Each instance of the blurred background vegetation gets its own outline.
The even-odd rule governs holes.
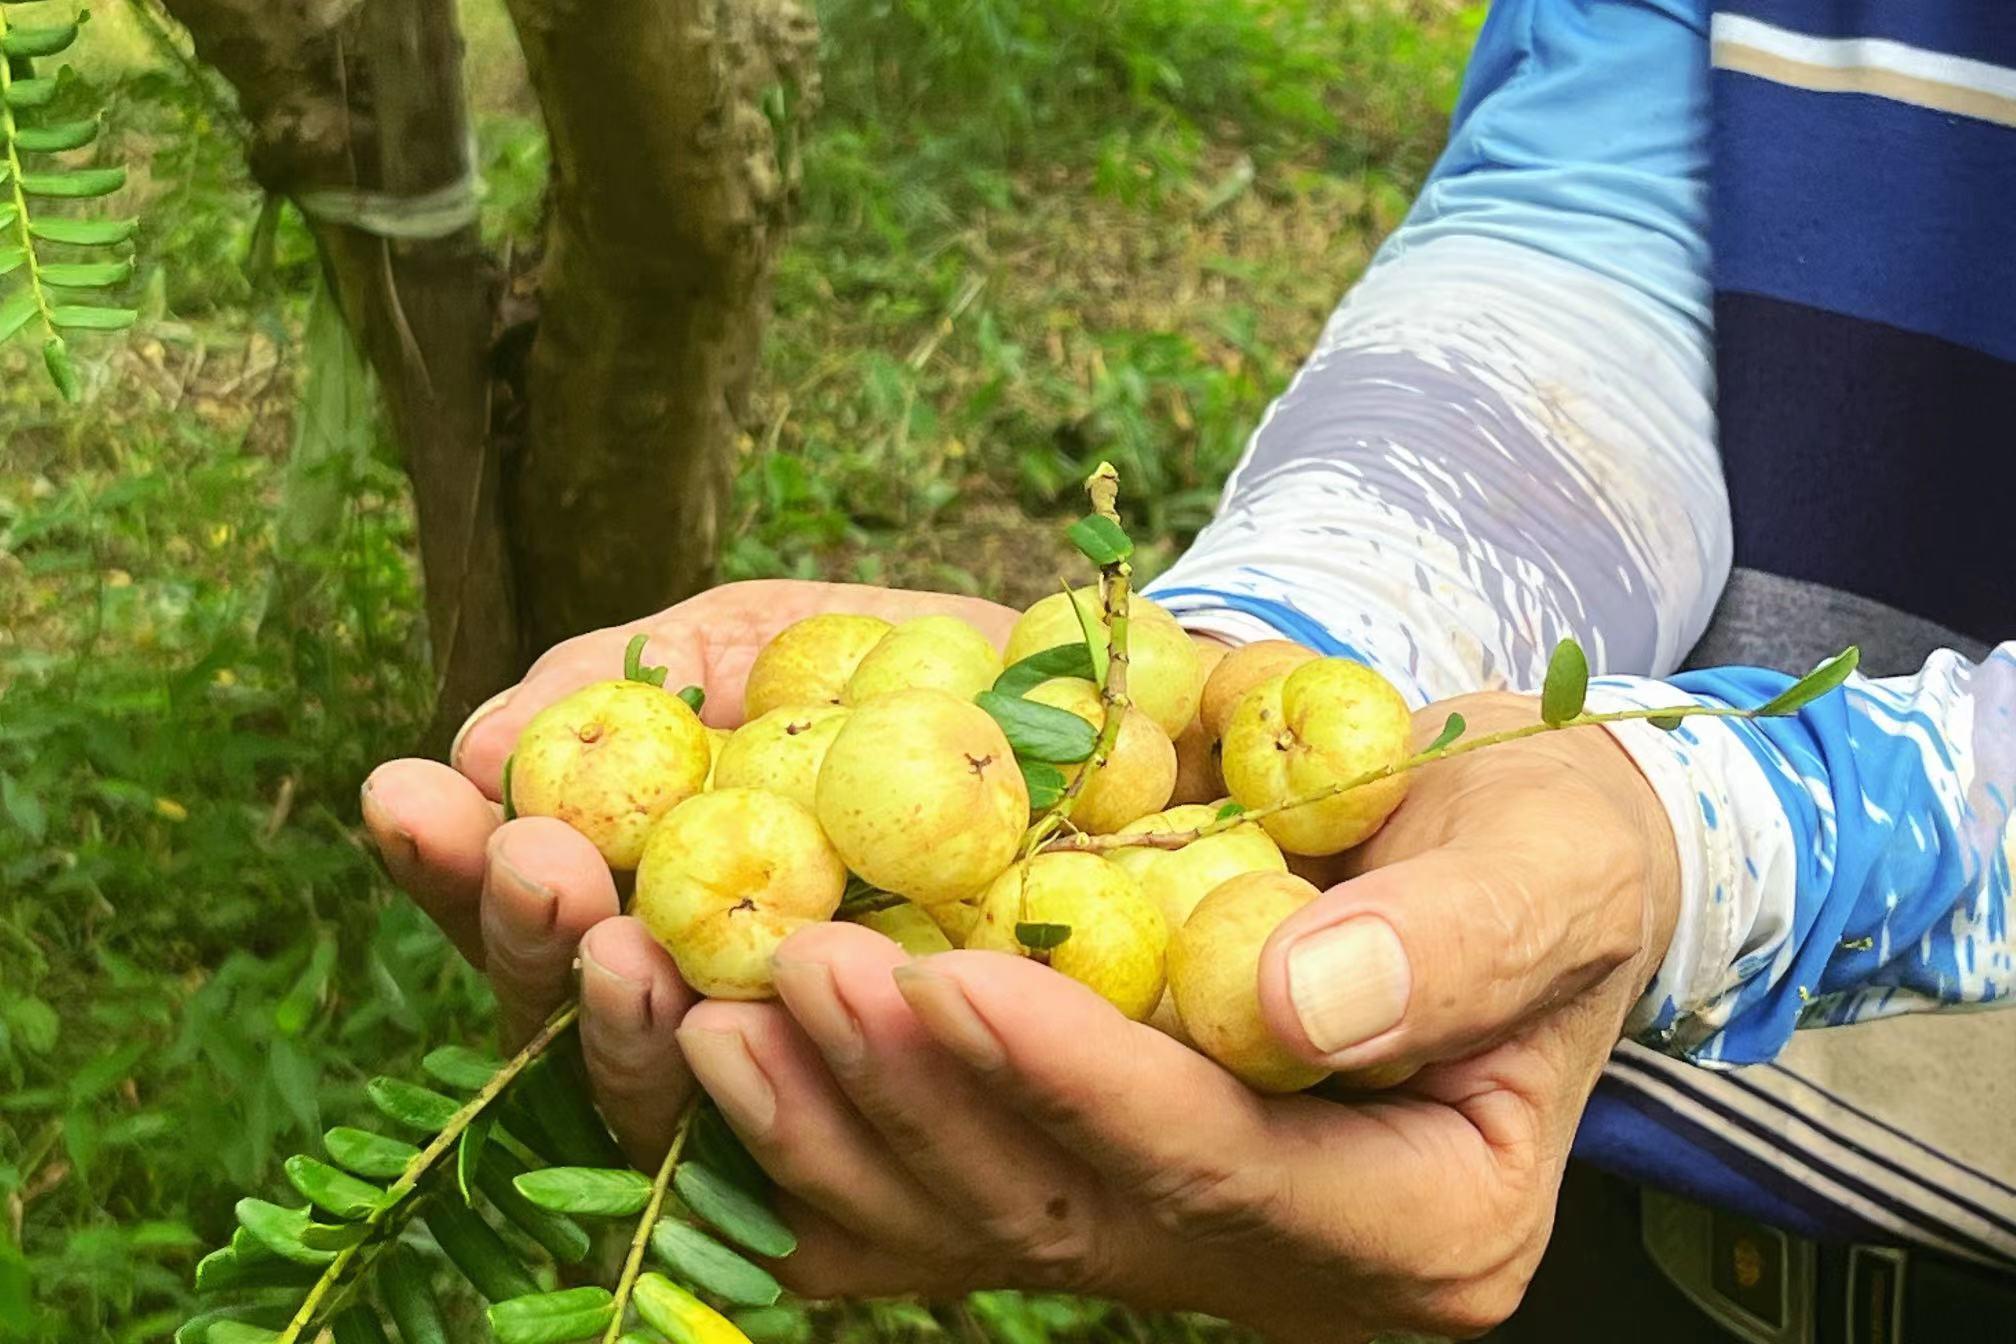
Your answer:
[[[275,1160],[356,1109],[368,1074],[409,1068],[426,1044],[484,1035],[486,992],[381,877],[359,839],[355,788],[373,762],[411,750],[432,698],[406,481],[337,330],[308,320],[317,271],[305,231],[283,211],[267,248],[229,96],[135,5],[108,4],[76,55],[79,103],[110,108],[106,153],[134,170],[112,213],[140,214],[139,327],[127,337],[78,344],[87,400],[80,410],[56,399],[27,345],[0,350],[0,1339],[164,1339],[184,1312],[194,1258],[228,1235],[236,1195],[271,1181]],[[1160,565],[1203,523],[1245,437],[1431,165],[1483,5],[1438,0],[822,0],[824,107],[801,135],[805,192],[779,278],[759,395],[740,445],[724,577],[816,576],[965,590],[1023,603],[1054,582],[1046,562],[1083,470],[1102,456],[1121,466]],[[544,169],[543,134],[498,0],[464,0],[489,237],[536,238]],[[1189,1321],[1138,1322],[1089,1304],[986,1294],[953,1313],[894,1306],[761,1321],[767,1338],[1180,1339],[1208,1328]]]

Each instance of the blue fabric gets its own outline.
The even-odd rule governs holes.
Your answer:
[[[2016,7],[2007,0],[1727,0],[1715,6],[1718,12],[1732,13],[1818,37],[1884,39],[1995,64],[2016,65]]]

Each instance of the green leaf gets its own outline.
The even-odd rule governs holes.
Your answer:
[[[437,1132],[446,1126],[461,1108],[457,1101],[432,1090],[391,1077],[381,1076],[371,1079],[366,1086],[367,1097],[382,1113],[396,1122],[421,1131]]]
[[[426,1265],[414,1251],[404,1245],[393,1245],[385,1256],[376,1275],[380,1295],[398,1330],[402,1344],[448,1344],[448,1335],[439,1304],[433,1291]]]
[[[1550,660],[1543,688],[1541,713],[1544,721],[1551,725],[1560,725],[1581,714],[1586,702],[1589,674],[1587,660],[1580,646],[1573,639],[1563,639],[1557,646]]]
[[[306,1246],[301,1240],[301,1234],[312,1222],[307,1209],[289,1209],[262,1200],[247,1198],[236,1203],[235,1212],[239,1224],[266,1248],[282,1258],[304,1265],[325,1266],[334,1254]]]
[[[1038,761],[1026,761],[1018,758],[1017,763],[1023,775],[1032,811],[1042,811],[1054,806],[1061,798],[1067,786],[1065,776],[1053,765]]]
[[[126,184],[125,168],[112,167],[30,174],[22,173],[19,185],[29,195],[59,199],[79,199],[100,197],[111,194]]]
[[[315,1206],[338,1218],[352,1220],[365,1218],[375,1210],[385,1197],[384,1190],[310,1156],[298,1154],[289,1158],[284,1165],[285,1174],[295,1189]]]
[[[1758,717],[1775,717],[1795,714],[1814,701],[1840,687],[1858,669],[1860,657],[1859,647],[1851,646],[1841,653],[1823,663],[1756,711]]]
[[[193,1284],[198,1292],[220,1292],[272,1287],[290,1287],[312,1283],[319,1275],[319,1269],[266,1253],[263,1258],[246,1259],[229,1246],[206,1255],[197,1265]]]
[[[6,90],[5,102],[7,106],[18,110],[35,108],[45,105],[53,99],[58,89],[58,81],[54,78],[15,79]],[[23,183],[28,179],[24,173]]]
[[[358,1304],[341,1310],[331,1317],[328,1323],[332,1344],[390,1344],[374,1309],[366,1305]]]
[[[0,248],[0,276],[5,276],[20,268],[27,261],[27,252],[20,248]]]
[[[1467,722],[1461,713],[1450,713],[1441,732],[1433,742],[1425,749],[1423,754],[1438,752],[1458,741],[1467,732]]]
[[[116,220],[92,220],[57,218],[37,218],[30,221],[29,228],[31,235],[44,241],[81,246],[113,246],[128,241],[137,230],[138,219]]]
[[[475,1092],[483,1088],[503,1066],[503,1061],[482,1052],[458,1045],[450,1045],[433,1050],[423,1059],[422,1068],[431,1078],[462,1091]]]
[[[69,288],[96,288],[123,284],[132,276],[133,264],[129,259],[115,262],[95,263],[53,263],[43,265],[40,269],[41,278],[46,284]]]
[[[448,1200],[429,1204],[423,1220],[445,1255],[482,1296],[494,1303],[535,1293],[539,1287],[501,1238],[472,1208]]]
[[[1067,942],[1073,932],[1070,925],[1035,922],[1018,922],[1015,927],[1016,940],[1024,947],[1032,951],[1049,951]]]
[[[501,1302],[489,1308],[487,1315],[494,1344],[561,1344],[605,1331],[614,1313],[614,1298],[609,1290],[595,1285],[532,1295]]]
[[[53,55],[67,49],[77,36],[79,29],[75,22],[69,24],[11,28],[0,41],[0,51],[9,57],[32,58]]]
[[[19,211],[10,203],[0,205],[0,233],[8,233],[14,231]]]
[[[1096,679],[1096,672],[1089,647],[1082,641],[1050,647],[1029,656],[1006,668],[991,687],[995,694],[1019,698],[1044,682],[1056,678]]]
[[[1662,715],[1650,717],[1647,721],[1654,727],[1663,731],[1670,732],[1678,730],[1684,721],[1684,716],[1677,714],[1672,715]]]
[[[674,1173],[674,1190],[694,1214],[731,1241],[757,1254],[774,1258],[788,1255],[797,1248],[794,1235],[765,1202],[701,1163],[683,1162]]]
[[[1083,762],[1092,754],[1097,742],[1097,734],[1093,726],[1069,711],[988,691],[977,695],[974,702],[996,720],[1018,758],[1057,763]]]
[[[767,1306],[777,1301],[782,1289],[772,1275],[701,1230],[672,1218],[660,1219],[651,1232],[651,1249],[679,1279],[693,1288],[734,1305]]]
[[[458,1187],[465,1203],[472,1201],[471,1185],[476,1176],[496,1121],[495,1113],[487,1112],[477,1116],[464,1130],[458,1140],[456,1173]]]
[[[206,1344],[275,1344],[281,1337],[279,1332],[241,1321],[221,1319],[210,1326],[204,1337]]]
[[[0,342],[4,342],[20,331],[38,313],[35,291],[25,286],[16,290],[0,302]]]
[[[736,1338],[732,1325],[691,1293],[660,1274],[650,1272],[639,1276],[633,1291],[633,1301],[643,1322],[675,1344],[726,1344]]]
[[[24,152],[55,153],[73,150],[89,144],[96,138],[99,130],[99,122],[87,119],[37,127],[18,127],[15,134],[15,145]]]
[[[525,1105],[546,1145],[542,1150],[567,1165],[597,1168],[624,1168],[628,1164],[590,1100],[592,1088],[588,1080],[577,1033],[571,1033],[552,1045],[545,1055],[528,1068],[511,1091],[514,1098]]]
[[[421,1149],[396,1139],[349,1127],[335,1127],[324,1135],[325,1148],[334,1162],[359,1176],[390,1180],[402,1175],[411,1161],[419,1155]]]
[[[512,780],[515,752],[506,757],[503,765],[500,787],[501,814],[503,820],[509,821],[517,817],[512,790]]]
[[[45,369],[65,400],[73,403],[79,400],[81,393],[80,385],[65,342],[59,337],[52,337],[42,346]]]
[[[1241,815],[1247,810],[1245,806],[1235,801],[1228,801],[1219,808],[1214,817],[1214,821],[1222,821]]]
[[[1065,590],[1094,668],[1094,683],[1103,690],[1107,681],[1109,661],[1108,634],[1104,624],[1103,609],[1095,594],[1088,595],[1089,600],[1081,601],[1079,593],[1066,585]]]
[[[1115,564],[1128,558],[1133,552],[1133,543],[1124,530],[1114,521],[1102,515],[1093,514],[1082,518],[1067,529],[1067,536],[1081,553],[1101,567]]]
[[[697,714],[701,711],[705,704],[706,696],[704,689],[698,686],[686,686],[677,693],[678,697],[683,701]]]
[[[557,1261],[568,1264],[577,1263],[586,1258],[592,1248],[590,1236],[571,1218],[537,1207],[519,1193],[514,1184],[516,1176],[525,1174],[527,1167],[504,1144],[492,1143],[487,1148],[477,1175],[478,1186],[499,1213],[538,1243]]]
[[[760,1199],[766,1198],[772,1186],[771,1179],[728,1124],[717,1108],[711,1104],[702,1104],[696,1112],[689,1131],[685,1159],[708,1167],[720,1176]]]
[[[662,688],[669,670],[665,667],[645,667],[642,662],[642,654],[649,641],[649,634],[639,633],[630,640],[626,648],[624,659],[624,676],[626,680],[639,682]]]
[[[650,1179],[634,1171],[609,1168],[569,1167],[550,1167],[519,1175],[513,1183],[520,1194],[538,1207],[560,1213],[621,1218],[641,1211],[649,1202],[652,1186]]]
[[[369,1239],[373,1232],[373,1226],[363,1223],[330,1224],[312,1223],[300,1234],[303,1245],[315,1250],[340,1251],[359,1244]]]
[[[132,326],[138,319],[137,310],[122,308],[74,305],[52,307],[51,320],[60,328],[79,330],[112,331],[125,329]]]
[[[212,1338],[211,1329],[221,1324],[280,1327],[291,1316],[291,1307],[233,1305],[200,1313],[186,1321],[175,1332],[172,1344],[204,1344]],[[278,1337],[274,1329],[268,1329],[262,1338],[270,1340]]]

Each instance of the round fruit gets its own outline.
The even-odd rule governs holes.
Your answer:
[[[1232,878],[1209,892],[1170,939],[1167,972],[1172,999],[1189,1037],[1198,1048],[1255,1089],[1268,1092],[1295,1092],[1313,1086],[1329,1073],[1292,1055],[1269,1030],[1262,1015],[1258,990],[1259,960],[1268,938],[1285,918],[1319,895],[1313,886],[1284,872],[1255,872]]]
[[[1113,851],[1108,857],[1127,871],[1158,908],[1172,930],[1180,927],[1203,897],[1229,878],[1251,872],[1285,872],[1288,866],[1279,848],[1257,823],[1245,823],[1223,832],[1194,841],[1180,849],[1130,848]],[[1170,834],[1202,827],[1217,819],[1218,805],[1185,805],[1147,816],[1120,830],[1119,835]]]
[[[757,789],[725,788],[691,798],[670,812],[652,832],[639,866],[631,911],[672,954],[684,979],[696,992],[713,998],[756,999],[772,996],[771,958],[777,946],[798,927],[829,919],[837,908],[846,884],[846,870],[810,811],[787,797]]]
[[[1196,715],[1199,696],[1197,669],[1199,655],[1194,641],[1163,608],[1136,595],[1129,602],[1127,697],[1171,737],[1180,734]],[[1086,589],[1044,598],[1026,610],[1013,628],[1003,659],[1010,664],[1051,647],[1083,641],[1084,635],[1074,601],[1103,648],[1107,638],[1103,623],[1103,609],[1096,590]]]
[[[913,958],[951,950],[953,943],[925,909],[906,901],[899,904],[850,916],[850,921],[879,933],[894,942]]]
[[[1176,750],[1161,729],[1139,709],[1129,706],[1124,714],[1114,748],[1106,763],[1095,773],[1075,803],[1070,820],[1081,829],[1096,834],[1110,833],[1167,805],[1176,780]],[[1024,698],[1075,714],[1098,730],[1104,720],[1105,708],[1095,685],[1078,678],[1056,678],[1037,685]],[[1084,769],[1082,763],[1059,765],[1068,783]]]
[[[879,696],[852,711],[829,748],[819,774],[815,801],[818,819],[848,867],[869,884],[927,905],[959,900],[980,891],[1012,862],[1029,818],[1028,790],[1007,741],[993,719],[972,703],[940,690],[913,690]]]
[[[737,728],[720,751],[715,767],[714,786],[720,788],[746,787],[766,789],[793,799],[808,809],[815,807],[817,777],[823,758],[850,711],[835,705],[781,706]]]
[[[844,686],[866,654],[893,628],[889,622],[874,616],[828,613],[805,618],[786,627],[759,652],[751,667],[744,692],[744,719],[752,719],[784,705],[840,704]]]
[[[1222,765],[1231,796],[1250,810],[1290,801],[1343,783],[1376,768],[1398,765],[1409,755],[1411,724],[1409,710],[1398,692],[1376,672],[1359,663],[1338,657],[1309,662],[1250,690],[1240,702],[1222,745]],[[1406,775],[1395,775],[1344,793],[1263,817],[1260,823],[1285,851],[1310,857],[1334,854],[1358,845],[1375,833],[1406,795]]]
[[[1032,955],[1017,935],[1018,924],[1058,925],[1070,929],[1063,942],[1040,954],[1052,968],[1090,988],[1136,1022],[1147,1018],[1162,998],[1168,929],[1157,910],[1124,871],[1096,854],[1067,852],[1040,854],[1019,863],[998,878],[982,898],[980,918],[965,941],[968,948]]]
[[[1314,651],[1287,640],[1267,640],[1245,645],[1228,653],[1206,679],[1200,699],[1199,719],[1213,739],[1223,739],[1240,701],[1249,690],[1277,676],[1283,676],[1298,667],[1319,657]]]
[[[1212,673],[1227,655],[1228,650],[1218,643],[1197,641],[1200,711],[1174,740],[1177,762],[1177,776],[1172,798],[1174,804],[1204,803],[1224,796],[1225,792],[1217,754],[1217,739],[1205,729],[1202,718],[1201,697]]]
[[[517,815],[556,817],[591,840],[612,870],[628,872],[637,866],[649,831],[662,815],[703,789],[711,762],[708,732],[692,709],[678,696],[643,682],[619,680],[592,684],[539,711],[521,731],[509,764],[510,801]]]
[[[715,776],[722,749],[733,734],[731,729],[709,726],[707,730],[709,742],[709,766],[705,787],[709,789],[714,788]]]
[[[843,703],[858,705],[874,697],[908,689],[938,689],[967,700],[990,688],[1003,669],[1000,653],[985,635],[968,623],[952,616],[927,616],[905,621],[891,629],[861,660],[844,686]]]

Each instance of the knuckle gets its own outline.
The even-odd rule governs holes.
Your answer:
[[[994,1249],[997,1259],[1015,1267],[1017,1280],[1047,1290],[1069,1293],[1089,1293],[1106,1281],[1105,1254],[1092,1220],[1067,1211],[1063,1195],[1030,1212],[997,1214],[982,1220],[983,1240]]]
[[[1284,1189],[1262,1168],[1213,1163],[1157,1172],[1141,1183],[1136,1194],[1151,1223],[1185,1241],[1218,1242],[1250,1239],[1278,1227],[1285,1214],[1287,1199]]]

